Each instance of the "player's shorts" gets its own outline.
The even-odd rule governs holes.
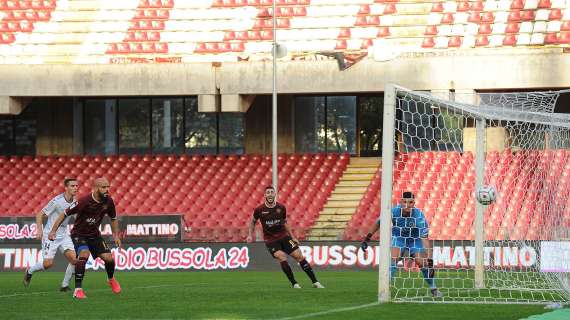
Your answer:
[[[88,249],[95,260],[98,257],[102,254],[111,252],[109,247],[101,236],[95,237],[91,237],[73,236],[72,239],[75,246],[75,250],[78,256],[81,251]]]
[[[61,237],[57,237],[53,241],[48,239],[47,235],[42,236],[42,255],[43,259],[53,259],[55,256],[58,250],[63,254],[66,250],[74,250],[74,246],[72,241],[69,235],[65,235]]]
[[[280,250],[286,253],[286,254],[290,254],[299,248],[298,244],[289,236],[286,236],[278,240],[271,242],[267,242],[265,243],[268,250],[273,257],[275,253]]]
[[[400,248],[400,254],[403,254],[405,250],[409,251],[410,256],[414,257],[416,253],[420,253],[425,252],[425,249],[421,238],[392,237],[392,247]]]

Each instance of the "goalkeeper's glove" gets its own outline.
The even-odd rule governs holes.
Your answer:
[[[361,243],[360,248],[364,251],[366,251],[368,247],[368,243],[370,240],[372,236],[371,232],[370,234],[369,232],[365,237],[363,241]]]

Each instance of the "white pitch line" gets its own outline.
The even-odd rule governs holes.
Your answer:
[[[194,283],[190,284],[183,285],[185,284],[159,285],[148,286],[134,287],[123,288],[127,290],[127,291],[137,289],[155,289],[175,287],[187,287],[205,285],[209,283]],[[55,291],[32,292],[26,292],[4,295],[0,295],[0,299],[7,298],[23,296],[28,296],[41,295],[59,293]],[[106,289],[95,289],[89,290],[86,292],[101,292],[111,290],[108,288]]]
[[[302,315],[289,317],[279,318],[275,320],[285,320],[304,319],[318,316],[327,315],[335,313],[354,310],[366,308],[379,305],[376,301],[375,303],[372,303],[360,305],[349,307],[338,308],[325,311],[310,313]]]

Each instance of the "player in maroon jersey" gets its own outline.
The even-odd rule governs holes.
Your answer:
[[[99,257],[105,262],[105,267],[108,277],[108,282],[111,287],[113,292],[117,294],[121,293],[121,287],[114,277],[115,262],[108,246],[101,236],[99,229],[103,216],[108,215],[111,219],[111,225],[114,241],[117,247],[121,247],[121,241],[119,237],[119,224],[116,216],[115,205],[109,194],[110,183],[104,178],[98,178],[93,181],[93,188],[91,193],[80,198],[75,206],[65,210],[54,223],[48,237],[51,241],[55,236],[58,228],[65,218],[72,215],[76,215],[73,230],[72,228],[71,235],[78,258],[75,268],[75,288],[74,297],[81,299],[87,298],[82,288],[82,282],[85,271],[85,266],[90,254],[94,259]]]
[[[253,232],[258,219],[262,226],[265,244],[270,253],[280,264],[282,269],[294,288],[301,288],[295,279],[292,270],[287,261],[287,254],[295,259],[311,280],[314,288],[325,288],[322,284],[318,282],[312,268],[303,255],[298,245],[299,243],[292,233],[290,228],[287,223],[286,214],[286,209],[283,204],[276,202],[276,190],[271,186],[265,188],[265,203],[254,210],[253,218],[249,226],[247,241],[250,244],[253,240]]]

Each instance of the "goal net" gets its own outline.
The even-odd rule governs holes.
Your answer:
[[[385,98],[381,203],[379,299],[383,301],[432,302],[538,303],[570,301],[570,117],[552,112],[560,92],[487,94],[478,94],[472,104],[456,102],[390,85],[386,87]],[[429,226],[429,247],[423,249],[415,242],[413,228],[419,227],[419,223],[406,220],[404,227],[392,218],[391,209],[398,205],[404,191],[413,192],[416,207],[422,211]],[[498,195],[496,201],[488,206],[477,204],[474,194],[479,185],[494,185]],[[399,228],[400,239],[394,242],[392,233]],[[435,286],[443,296],[437,297],[431,293]]]

